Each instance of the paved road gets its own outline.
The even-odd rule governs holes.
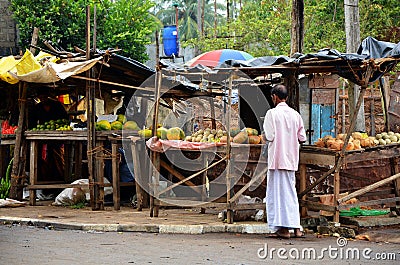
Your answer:
[[[399,264],[400,256],[400,244],[380,243],[375,243],[364,241],[348,241],[346,246],[339,248],[335,238],[317,238],[312,234],[303,239],[282,240],[267,238],[263,235],[237,234],[210,234],[192,235],[170,234],[134,233],[123,233],[111,232],[101,233],[93,231],[89,232],[70,230],[55,230],[30,226],[8,225],[0,225],[0,264],[53,264],[179,264],[318,264],[322,262],[326,265],[331,264]],[[377,260],[376,257],[382,257],[389,260]],[[356,253],[360,253],[360,259],[356,258]],[[267,247],[268,257],[264,254]],[[299,258],[295,259],[298,252]],[[322,261],[317,256],[322,256]],[[323,247],[327,249],[322,252]],[[301,258],[303,252],[305,257]]]

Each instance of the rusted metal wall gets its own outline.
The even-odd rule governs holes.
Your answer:
[[[400,132],[400,73],[397,73],[396,79],[395,80],[392,86],[390,97],[389,109],[388,110],[389,118],[390,130],[397,132]]]

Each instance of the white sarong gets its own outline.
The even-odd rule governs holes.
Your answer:
[[[296,181],[295,176],[295,171],[281,170],[268,170],[267,177],[266,202],[267,218],[268,225],[271,232],[276,232],[280,227],[293,228],[301,228],[300,221],[300,217],[298,199],[295,185]]]

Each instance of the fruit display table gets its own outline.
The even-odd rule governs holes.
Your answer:
[[[343,163],[341,167],[336,167],[341,152],[326,148],[322,148],[314,146],[302,146],[300,153],[300,164],[299,168],[300,180],[300,191],[302,211],[302,215],[306,216],[306,209],[321,210],[334,213],[334,221],[339,222],[339,211],[351,207],[386,204],[400,201],[400,176],[399,172],[400,158],[400,144],[390,144],[343,152]],[[306,199],[308,181],[307,176],[307,167],[323,171],[327,175],[333,175],[333,205],[327,205]],[[392,192],[375,192],[375,195],[379,195],[380,199],[358,202],[351,204],[346,204],[347,201],[365,194],[371,191],[390,183],[394,184],[394,198]],[[349,180],[355,182],[362,183],[361,187],[349,184],[347,190],[341,189],[341,182]],[[347,192],[345,196],[339,197],[342,192]]]
[[[240,196],[245,194],[263,199],[265,195],[265,185],[264,180],[266,176],[267,162],[262,153],[263,144],[231,144],[230,158],[227,157],[226,145],[222,143],[197,143],[182,141],[167,141],[150,139],[147,143],[148,148],[157,153],[159,162],[154,164],[159,166],[160,177],[150,178],[151,194],[158,199],[155,204],[157,214],[157,206],[166,205],[196,206],[206,207],[210,206],[215,207],[221,206],[230,210],[257,209],[265,209],[265,203],[235,204]],[[166,185],[162,185],[159,180],[163,180]],[[231,167],[228,171],[227,164]],[[226,163],[229,158],[230,163]]]

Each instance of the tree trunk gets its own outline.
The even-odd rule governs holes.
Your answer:
[[[346,44],[346,53],[356,53],[357,49],[360,44],[359,9],[358,5],[359,1],[357,0],[344,0],[345,22]],[[350,115],[354,114],[354,110],[360,93],[360,86],[351,83],[349,86],[349,105]],[[361,106],[359,111],[357,115],[355,126],[355,131],[365,131],[364,101],[362,98]]]
[[[202,33],[202,18],[201,20],[202,14],[202,1],[205,1],[203,0],[199,0],[197,3],[197,14],[196,18],[197,22],[198,32],[199,36],[197,37],[201,37]]]
[[[304,36],[304,1],[302,0],[293,0],[292,3],[292,10],[291,17],[292,15],[291,34],[291,56],[295,53],[302,53],[303,48]]]

